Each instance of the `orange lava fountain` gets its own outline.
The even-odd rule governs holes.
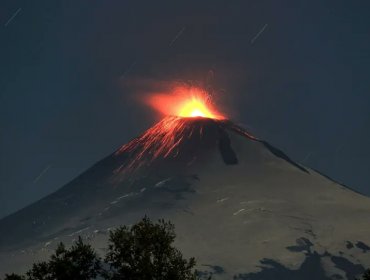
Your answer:
[[[117,156],[124,154],[129,155],[129,160],[114,172],[119,174],[126,171],[135,169],[143,164],[151,162],[156,159],[160,158],[177,157],[181,144],[188,139],[195,136],[199,139],[203,138],[203,129],[211,122],[227,123],[228,121],[224,116],[216,110],[210,101],[210,97],[204,90],[194,87],[177,87],[172,94],[155,94],[149,97],[146,102],[166,117],[149,129],[142,135],[123,146],[114,154]],[[198,122],[198,126],[193,124]]]
[[[155,94],[149,97],[146,101],[149,105],[161,113],[167,116],[169,115],[173,116],[182,117],[200,117],[216,119],[225,119],[225,116],[224,116],[216,110],[210,100],[210,97],[207,92],[199,88],[195,87],[177,87],[172,94]]]

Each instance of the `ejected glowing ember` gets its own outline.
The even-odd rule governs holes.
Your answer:
[[[166,116],[170,115],[180,117],[200,117],[216,119],[225,119],[225,116],[220,113],[214,106],[211,101],[210,95],[205,91],[200,88],[196,87],[187,87],[183,86],[175,88],[172,94],[155,94],[151,96],[147,99],[147,103],[155,109],[161,113]]]

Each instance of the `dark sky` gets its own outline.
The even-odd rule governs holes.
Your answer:
[[[212,73],[211,86],[220,94],[235,121],[242,123],[258,136],[282,149],[295,160],[317,169],[363,193],[370,194],[370,1],[251,0],[233,1],[116,1],[91,0],[37,1],[1,0],[0,8],[0,217],[58,189],[97,161],[110,153],[148,127],[155,121],[156,115],[129,97],[139,92],[121,86],[122,81],[133,79],[159,81],[179,80],[205,83]]]

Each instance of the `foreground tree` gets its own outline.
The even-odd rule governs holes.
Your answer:
[[[139,222],[131,227],[123,226],[111,232],[110,233],[107,253],[103,263],[91,246],[84,243],[81,237],[73,245],[70,249],[66,249],[63,243],[60,243],[57,248],[48,261],[34,264],[24,277],[16,274],[6,275],[5,280],[88,280],[97,278],[111,280],[197,280],[195,268],[195,258],[185,259],[180,251],[173,246],[175,238],[174,225],[161,219],[157,224],[152,222],[146,217]]]
[[[14,274],[6,275],[5,280],[87,280],[94,279],[101,273],[101,262],[97,255],[90,245],[85,244],[80,236],[70,249],[66,249],[65,244],[60,243],[48,262],[42,262],[34,264],[31,269],[26,274],[26,276],[22,276]]]
[[[131,227],[123,226],[110,233],[108,248],[108,252],[104,261],[110,266],[110,270],[103,275],[105,279],[114,280],[119,279],[142,280],[187,280],[196,279],[196,272],[192,270],[196,264],[194,258],[184,259],[181,252],[172,245],[175,239],[174,224],[161,220],[156,224],[152,223],[146,216],[143,220]]]
[[[362,277],[362,280],[370,280],[370,269],[366,270]]]
[[[63,243],[59,244],[55,252],[47,263],[45,262],[35,264],[27,274],[29,280],[68,280],[76,279],[83,280],[95,279],[99,274],[101,270],[101,262],[91,245],[85,244],[80,236],[77,242],[68,250]]]
[[[13,274],[7,274],[6,273],[5,278],[4,280],[25,280],[25,278],[26,277],[22,276],[12,273]]]

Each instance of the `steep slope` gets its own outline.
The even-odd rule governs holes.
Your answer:
[[[229,121],[200,118],[184,118],[168,117],[100,162],[57,192],[0,221],[0,272],[26,268],[34,259],[43,258],[58,241],[70,242],[79,235],[87,236],[97,248],[103,247],[107,236],[108,229],[123,224],[132,224],[146,214],[154,219],[161,218],[169,219],[175,223],[178,236],[178,246],[189,256],[195,256],[203,273],[214,273],[214,279],[321,279],[351,279],[370,265],[370,224],[370,199],[352,191],[307,168],[294,163],[282,152],[263,141],[257,139]]]

